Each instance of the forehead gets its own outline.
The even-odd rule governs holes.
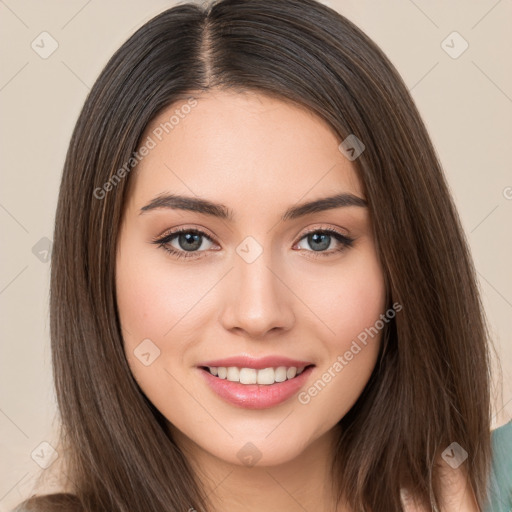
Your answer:
[[[338,149],[341,140],[326,122],[305,108],[261,93],[249,92],[241,93],[217,91],[210,91],[206,94],[193,96],[194,100],[180,100],[162,111],[148,126],[142,140],[150,149],[140,162],[132,178],[133,199],[139,204],[160,193],[176,192],[209,197],[240,207],[254,203],[264,206],[282,204],[287,205],[302,198],[338,192],[350,192],[362,197],[362,189],[353,165]]]

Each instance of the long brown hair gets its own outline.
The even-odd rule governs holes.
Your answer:
[[[345,17],[313,0],[223,0],[207,6],[184,4],[168,9],[141,27],[110,59],[88,96],[73,133],[65,163],[57,208],[52,261],[50,312],[53,371],[61,423],[61,441],[71,496],[64,494],[36,499],[26,503],[26,510],[54,510],[60,499],[68,499],[65,509],[120,512],[137,511],[208,510],[208,502],[186,458],[165,428],[165,419],[137,386],[125,358],[115,295],[115,259],[117,238],[134,157],[147,124],[169,105],[212,88],[259,91],[306,107],[330,124],[342,141],[352,133],[365,144],[365,150],[353,163],[362,182],[371,213],[376,245],[386,279],[389,303],[400,302],[403,310],[386,326],[379,360],[362,395],[343,420],[332,470],[336,493],[358,511],[401,511],[400,488],[407,488],[429,509],[438,509],[441,492],[440,453],[455,441],[469,454],[464,469],[480,506],[485,502],[490,452],[490,410],[488,333],[467,243],[437,157],[425,127],[403,80],[379,47]]]

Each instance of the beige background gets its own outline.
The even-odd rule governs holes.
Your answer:
[[[109,57],[135,29],[161,11],[175,4],[171,1],[100,0],[47,0],[43,2],[19,0],[0,1],[0,25],[3,51],[0,78],[2,180],[0,192],[0,226],[2,233],[0,284],[1,317],[0,402],[0,511],[7,511],[29,493],[40,468],[35,462],[41,442],[54,442],[52,423],[56,411],[51,376],[48,324],[49,263],[45,261],[45,238],[52,240],[53,220],[61,171],[72,128],[89,89]],[[512,180],[510,150],[512,138],[512,73],[510,64],[512,4],[510,0],[449,1],[398,0],[382,2],[334,0],[326,3],[352,20],[382,47],[404,78],[424,118],[450,183],[478,270],[483,300],[503,368],[504,391],[496,397],[494,426],[512,419],[512,277],[509,265],[512,260]],[[455,30],[470,44],[458,58],[452,58],[441,44]],[[56,51],[45,60],[31,48],[32,42],[50,48],[50,38],[39,35],[46,30],[58,43]],[[463,41],[450,36],[447,40],[452,52],[459,50]]]

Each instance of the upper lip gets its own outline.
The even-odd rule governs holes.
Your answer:
[[[301,368],[314,364],[309,361],[291,359],[283,356],[271,355],[259,358],[255,358],[247,355],[242,355],[240,356],[234,356],[222,359],[208,361],[199,364],[198,366],[212,367],[234,367],[243,368],[262,369],[271,367],[276,368],[281,366]]]

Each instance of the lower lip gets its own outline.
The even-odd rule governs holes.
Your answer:
[[[282,403],[297,393],[305,383],[314,367],[310,366],[304,370],[301,374],[292,379],[270,385],[252,384],[242,384],[213,376],[209,371],[199,368],[211,389],[219,396],[231,404],[247,409],[263,409],[272,407]]]

